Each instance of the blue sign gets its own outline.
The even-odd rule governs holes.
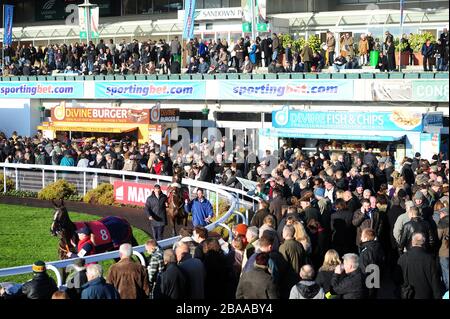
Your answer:
[[[183,39],[192,39],[194,35],[194,30],[195,12],[196,0],[185,0],[184,15],[183,35]]]
[[[51,99],[67,99],[84,98],[84,82],[56,82],[52,81],[46,82],[10,82],[0,81],[0,99],[5,98],[13,99],[22,98],[28,99],[32,98]]]
[[[95,98],[106,99],[154,99],[158,100],[162,99],[183,100],[204,100],[206,96],[206,81],[156,81],[152,82],[146,81],[123,81],[101,82],[95,81]]]
[[[276,128],[298,128],[321,129],[363,130],[378,131],[382,130],[387,131],[414,131],[421,132],[423,127],[422,122],[422,114],[418,113],[412,113],[396,110],[392,112],[320,112],[300,110],[290,110],[288,106],[284,106],[281,110],[272,112],[272,125]]]
[[[425,127],[429,126],[438,127],[443,127],[443,112],[429,112],[424,115],[424,125]]]
[[[317,100],[353,100],[354,84],[353,80],[269,80],[263,81],[259,80],[245,81],[231,81],[220,81],[220,99],[225,100]]]
[[[388,135],[381,135],[347,134],[336,134],[316,133],[308,133],[302,132],[298,130],[288,129],[284,129],[271,128],[260,130],[262,136],[267,136],[289,138],[313,139],[336,140],[344,140],[367,141],[389,141],[389,142],[401,140],[405,135],[396,136]]]
[[[10,5],[5,5],[3,6],[4,18],[4,25],[3,23],[4,29],[4,34],[3,43],[6,45],[11,45],[12,43],[13,34],[12,30],[13,26],[13,12],[14,6]]]

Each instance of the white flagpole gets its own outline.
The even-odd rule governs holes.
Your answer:
[[[2,20],[3,26],[3,32],[2,49],[2,65],[1,63],[2,77],[4,73],[5,59],[5,54],[4,56],[5,48],[5,31],[6,33],[5,24],[5,5],[3,5],[3,22]]]

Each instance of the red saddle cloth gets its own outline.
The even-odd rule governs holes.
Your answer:
[[[106,244],[110,244],[112,241],[109,231],[105,225],[99,221],[92,221],[88,222],[75,222],[75,224],[77,228],[77,230],[87,225],[93,235],[93,242],[95,246],[101,246]]]

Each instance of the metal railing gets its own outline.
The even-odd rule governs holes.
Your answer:
[[[14,181],[16,190],[37,192],[50,183],[62,178],[75,183],[79,192],[83,194],[102,182],[113,183],[114,180],[133,180],[139,183],[151,182],[160,184],[172,182],[172,177],[125,171],[100,169],[41,165],[22,164],[0,163],[0,167],[4,175],[4,193],[7,193],[6,178],[10,178]],[[188,186],[190,194],[193,187],[206,189],[206,198],[211,198],[211,194],[215,193],[215,210],[217,219],[206,227],[210,231],[218,227],[223,227],[229,231],[229,242],[233,237],[230,227],[226,223],[233,215],[243,223],[248,224],[248,210],[253,208],[257,198],[248,195],[245,191],[214,184],[183,178],[182,183]],[[66,267],[72,264],[77,258],[45,263],[48,269],[54,271],[56,275],[58,286],[62,286],[62,279],[57,269]],[[23,266],[0,269],[0,277],[32,273],[32,264]],[[85,257],[86,263],[96,262],[118,258],[119,254],[118,250]],[[177,236],[157,242],[163,248],[172,247],[181,237]],[[142,264],[146,264],[142,254],[145,250],[145,245],[133,247],[133,254],[137,256]],[[229,205],[228,211],[219,217],[219,203],[221,199],[226,201]],[[244,214],[238,210],[246,210]]]

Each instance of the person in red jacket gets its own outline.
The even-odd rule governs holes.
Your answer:
[[[95,247],[91,239],[91,232],[87,226],[85,226],[75,231],[78,235],[79,241],[77,247],[77,256],[81,258],[86,256],[95,254]],[[75,257],[75,254],[68,252],[67,256],[70,258]]]
[[[153,168],[154,174],[158,175],[162,175],[161,174],[163,170],[163,166],[164,162],[162,157],[159,157],[157,163],[153,164]]]

